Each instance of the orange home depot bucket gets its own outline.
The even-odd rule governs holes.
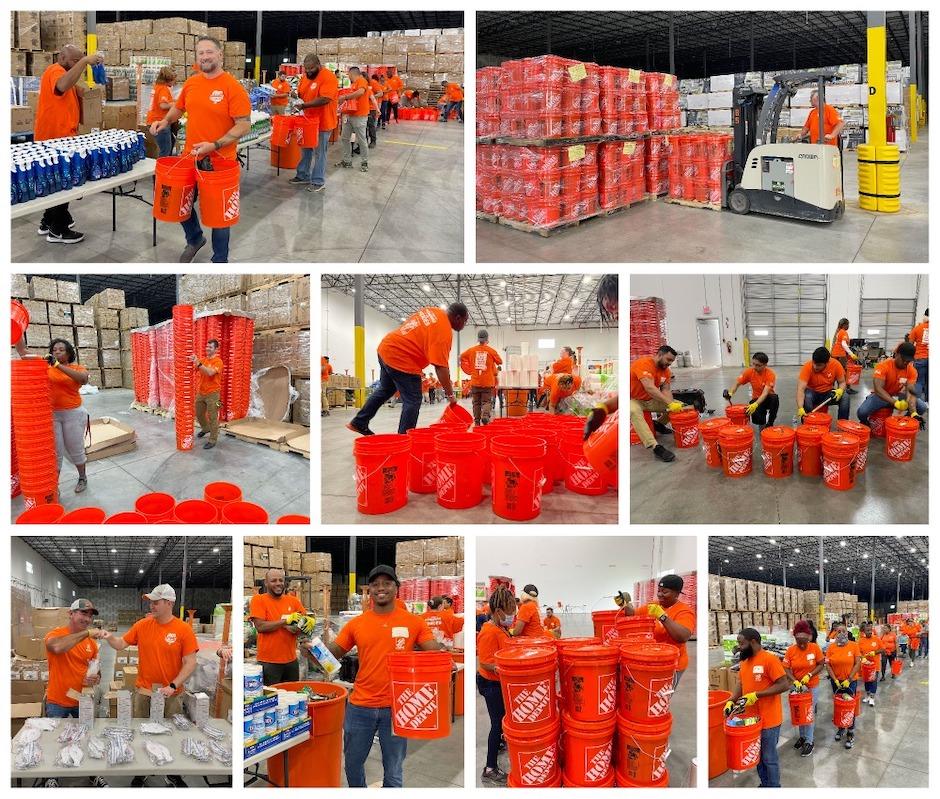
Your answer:
[[[19,515],[16,520],[15,524],[55,524],[59,523],[64,514],[64,508],[59,504],[49,504],[37,505],[27,510]]]
[[[732,726],[728,724],[735,718],[726,719],[724,723],[724,730],[726,738],[727,767],[733,771],[744,771],[756,767],[760,760],[761,746],[760,738],[762,726],[760,722],[760,718],[755,716],[757,723],[749,726]]]
[[[498,517],[516,521],[526,521],[538,517],[541,511],[541,500],[544,477],[544,465],[546,446],[544,440],[522,435],[497,435],[490,440],[492,510]]]
[[[409,491],[416,493],[435,493],[437,489],[437,465],[435,449],[435,441],[438,431],[427,428],[414,428],[407,431],[407,435],[411,441],[410,456],[411,460],[409,472]]]
[[[299,145],[295,140],[291,140],[288,145],[279,147],[275,145],[271,144],[269,160],[270,165],[282,169],[296,169],[299,164],[302,157],[301,149]]]
[[[582,787],[601,788],[607,788],[614,787],[616,783],[616,774],[615,769],[611,768],[607,778],[599,783],[593,783],[589,786],[571,782],[565,777],[563,772],[561,776],[561,787],[574,788]],[[508,782],[509,787],[520,787]],[[550,785],[545,787],[559,787]]]
[[[676,448],[693,448],[698,446],[699,440],[698,412],[693,408],[669,414],[669,420],[673,428],[675,444]]]
[[[29,325],[30,315],[24,304],[15,299],[11,299],[11,346],[19,342]]]
[[[837,430],[859,438],[859,450],[855,460],[854,468],[857,474],[864,472],[867,464],[868,446],[871,434],[870,428],[863,424],[849,420],[838,420],[836,424]]]
[[[199,203],[201,220],[204,226],[215,229],[235,226],[239,220],[240,196],[240,165],[238,161],[220,158],[215,158],[212,162],[212,171],[196,170],[199,193]]]
[[[316,148],[319,143],[319,118],[309,118],[305,116],[303,117],[297,117],[294,125],[296,137],[300,146],[307,149]]]
[[[718,449],[721,456],[723,469],[726,476],[733,478],[739,478],[750,474],[752,467],[753,432],[750,426],[737,425],[733,423],[720,428],[718,439]]]
[[[214,506],[221,511],[222,507],[228,503],[242,500],[242,493],[241,489],[238,485],[227,482],[212,482],[205,486],[203,499]]]
[[[616,640],[617,635],[616,624],[617,617],[625,615],[622,610],[604,610],[600,611],[593,611],[591,615],[595,637],[606,644]]]
[[[601,427],[592,433],[583,445],[583,452],[588,461],[606,484],[616,488],[618,484],[618,460],[619,432],[618,411],[608,415]]]
[[[804,726],[814,723],[814,716],[813,697],[811,691],[804,691],[802,692],[790,692],[788,697],[791,725],[795,727]]]
[[[632,635],[641,634],[652,635],[655,629],[655,620],[648,616],[629,616],[622,614],[615,618],[615,626],[616,634],[618,639],[624,639],[628,636]],[[613,643],[618,643],[615,639]]]
[[[474,433],[445,433],[437,435],[435,439],[437,490],[437,504],[448,509],[463,509],[477,506],[482,500],[483,472],[483,460],[479,453],[485,445],[485,437]]]
[[[358,512],[365,514],[380,514],[398,510],[406,504],[408,499],[408,478],[411,440],[405,435],[384,434],[356,438],[353,447]]]
[[[271,118],[272,130],[271,143],[273,146],[282,147],[286,146],[292,137],[292,133],[299,118],[298,116],[284,115],[278,115]]]
[[[806,425],[821,427],[827,430],[831,430],[832,418],[828,412],[813,412],[806,414],[803,418],[803,424]]]
[[[278,518],[274,524],[310,524],[310,516],[294,514],[288,514]]]
[[[521,417],[526,415],[528,407],[528,390],[507,390],[505,393],[505,398],[508,417]]]
[[[903,669],[903,662],[900,656],[897,656],[891,663],[891,671],[894,676],[898,676],[902,673]]]
[[[863,682],[868,683],[874,681],[878,674],[878,668],[875,661],[870,661],[862,660],[860,673]]]
[[[616,783],[617,787],[626,788],[669,788],[669,778],[668,771],[660,781],[650,785],[641,785],[632,781],[624,775],[618,770],[616,773]]]
[[[564,649],[561,655],[559,674],[563,709],[574,721],[594,723],[613,719],[617,706],[617,668],[620,652],[613,646],[598,645]]]
[[[221,509],[220,519],[223,524],[268,524],[269,518],[265,509],[257,504],[243,501],[226,503]]]
[[[503,720],[503,731],[507,746],[510,768],[509,783],[510,787],[528,788],[549,787],[558,787],[561,779],[559,749],[560,721],[557,716],[533,729],[522,729],[510,723],[510,717],[507,706],[507,713]]]
[[[556,647],[557,640],[545,634],[540,636],[520,636],[511,638],[502,645],[505,647],[528,647],[537,646],[550,648],[554,650]]]
[[[473,417],[471,413],[464,408],[457,404],[450,404],[449,402],[447,407],[440,418],[438,422],[456,425],[460,425],[463,430],[468,430],[473,423]]]
[[[793,450],[796,433],[794,429],[786,426],[775,426],[764,428],[761,432],[762,454],[764,473],[775,480],[791,476],[793,472]]]
[[[631,422],[630,435],[630,446],[642,444],[642,442],[634,427]],[[652,413],[649,411],[644,411],[643,415],[644,415],[645,422],[652,433],[653,430],[653,424]]]
[[[285,682],[270,687],[296,692],[308,687],[313,693],[330,698],[307,703],[307,714],[311,720],[311,730],[309,738],[290,749],[288,783],[291,787],[340,788],[342,783],[343,726],[346,706],[347,689],[333,683],[321,682]],[[268,779],[277,787],[285,787],[284,758],[279,755],[267,759]]]
[[[730,420],[733,425],[746,425],[747,421],[746,404],[729,404],[725,409],[725,415]]]
[[[825,428],[804,424],[797,428],[795,433],[797,446],[797,461],[799,473],[804,476],[818,476],[822,474],[822,438],[826,433]]]
[[[102,524],[147,524],[148,520],[143,514],[136,512],[120,512],[107,517]]]
[[[857,720],[862,714],[862,708],[863,706],[861,700],[862,700],[863,692],[857,689],[855,693],[855,700],[854,713]]]
[[[451,729],[451,675],[453,668],[453,657],[447,652],[397,652],[386,655],[392,695],[391,716],[393,734],[406,738],[429,739],[447,738]]]
[[[563,710],[562,717],[561,748],[563,753],[563,777],[565,784],[575,787],[600,787],[609,783],[614,771],[614,735],[617,723],[613,715],[604,720],[598,719],[591,721],[579,720]]]
[[[669,755],[669,747],[668,740],[672,725],[672,717],[669,713],[651,723],[636,723],[618,712],[616,721],[618,734],[616,765],[619,783],[621,777],[639,786],[651,786],[657,783],[667,775],[667,759]]]
[[[842,694],[835,694],[833,697],[833,725],[840,729],[847,729],[852,727],[856,714],[856,696],[860,697],[860,694],[849,696]]]
[[[178,503],[174,511],[174,518],[181,523],[186,524],[196,524],[200,525],[217,523],[219,520],[217,507],[203,500],[190,499]]]
[[[722,428],[732,423],[730,419],[726,417],[717,417],[700,422],[699,427],[702,449],[705,455],[705,462],[708,467],[716,468],[720,468],[722,464],[720,455],[717,444],[719,435]]]
[[[57,524],[102,524],[107,516],[106,512],[102,509],[94,507],[87,507],[73,510],[63,515]]]
[[[860,382],[862,370],[861,364],[853,363],[848,363],[846,367],[846,384],[849,386],[858,385]]]
[[[164,222],[177,223],[187,220],[191,215],[195,196],[196,176],[195,159],[188,155],[183,157],[173,156],[161,157],[157,159],[155,171],[154,200],[152,212],[153,217]]]
[[[564,658],[565,652],[571,649],[576,649],[588,646],[594,646],[602,644],[600,637],[575,637],[573,638],[565,638],[555,639],[555,643],[559,658]]]
[[[724,729],[724,706],[731,698],[731,692],[719,690],[709,690],[708,695],[708,735],[709,743],[708,780],[713,779],[728,770],[726,740]]]
[[[564,429],[559,439],[562,457],[565,462],[566,473],[564,482],[566,489],[578,494],[592,496],[597,496],[605,494],[609,487],[584,454],[583,435],[581,429]]]
[[[558,721],[556,685],[557,655],[554,647],[542,646],[509,647],[497,652],[495,656],[506,713],[504,723],[508,723],[519,734],[543,728],[547,723]]]
[[[850,490],[855,485],[855,475],[854,462],[859,450],[859,439],[853,435],[839,432],[830,432],[824,434],[822,441],[823,467],[823,476],[826,486],[835,490]]]
[[[908,416],[891,416],[886,418],[884,423],[886,434],[886,454],[889,459],[902,462],[912,460],[914,455],[916,437],[919,430],[919,423]]]
[[[893,415],[891,408],[885,407],[877,410],[870,414],[869,419],[870,428],[872,437],[884,438],[886,435],[885,420]]]
[[[164,493],[149,493],[143,495],[136,500],[135,505],[135,510],[145,516],[148,523],[152,524],[160,520],[172,517],[175,508],[176,502],[175,498],[168,494]]]
[[[619,711],[628,720],[643,723],[656,722],[668,715],[673,688],[673,682],[679,655],[677,647],[667,644],[649,643],[630,649],[622,646],[620,658]]]

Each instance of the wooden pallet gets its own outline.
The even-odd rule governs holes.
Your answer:
[[[663,200],[668,203],[694,208],[714,210],[715,211],[721,211],[722,207],[720,203],[713,203],[692,201],[675,198],[667,197]]]
[[[542,227],[507,219],[503,217],[498,217],[498,224],[506,226],[523,232],[534,233],[544,238],[552,236],[563,230],[579,226],[584,223],[596,218],[605,217],[606,213],[598,212],[589,216],[574,220],[563,222],[548,228]]]
[[[249,294],[256,291],[268,289],[283,284],[287,284],[297,282],[305,277],[309,277],[309,274],[290,274],[279,277],[277,280],[267,282],[253,287],[242,292],[235,292],[236,295],[240,293]]]
[[[487,214],[482,212],[476,211],[476,218],[479,220],[495,223],[498,222],[499,216],[492,214]]]
[[[644,197],[631,203],[620,206],[610,209],[601,209],[600,215],[608,217],[619,213],[646,202],[646,197],[644,194]]]
[[[664,199],[668,197],[668,191],[658,193],[646,193],[646,197],[647,201],[653,202],[658,201]]]
[[[239,434],[228,429],[224,429],[226,435],[246,443],[262,445],[276,451],[281,451],[282,442],[263,440],[246,437]]]
[[[170,415],[168,409],[156,408],[135,402],[131,406],[132,409],[159,416],[166,418]]]

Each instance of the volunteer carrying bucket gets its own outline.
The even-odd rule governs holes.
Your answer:
[[[394,734],[406,738],[431,739],[446,738],[451,732],[451,675],[453,668],[453,657],[447,652],[396,652],[386,655],[392,696],[391,714],[392,730]]]
[[[156,164],[153,207],[152,212],[153,217],[161,221],[172,223],[178,223],[188,220],[191,215],[195,197],[196,177],[195,159],[189,155],[180,157],[168,156],[158,158]]]
[[[716,417],[700,423],[699,427],[702,449],[705,456],[706,466],[714,468],[721,468],[722,462],[718,447],[718,438],[722,428],[732,423],[728,417]]]
[[[890,460],[902,462],[911,461],[914,455],[916,437],[919,430],[919,422],[907,416],[891,416],[885,419],[886,445],[886,455]]]
[[[755,768],[760,761],[761,747],[761,721],[759,717],[751,716],[749,717],[730,717],[725,720],[724,727],[726,742],[727,766],[731,771],[743,771]],[[755,723],[739,725],[735,722],[742,722],[753,719]]]
[[[360,513],[373,515],[391,512],[402,508],[408,502],[408,478],[411,441],[406,435],[387,434],[361,437],[355,440],[353,447],[357,501],[357,509]]]
[[[658,721],[669,714],[669,708],[673,690],[673,684],[679,653],[677,647],[667,644],[650,643],[629,649],[621,647],[620,670],[619,711],[625,718],[635,722],[646,723]]]
[[[240,165],[237,161],[221,158],[212,158],[212,171],[196,169],[196,175],[199,191],[198,198],[201,220],[205,226],[213,229],[230,227],[238,224],[240,205]]]
[[[760,434],[762,449],[762,454],[764,473],[771,478],[779,479],[791,476],[793,472],[793,449],[796,433],[793,429],[785,426],[765,427]]]
[[[808,690],[800,692],[790,692],[788,697],[791,725],[795,727],[806,726],[814,722],[814,712],[812,692]]]
[[[638,723],[618,713],[617,718],[618,743],[617,748],[617,765],[618,783],[622,782],[622,778],[639,786],[654,786],[667,776],[667,760],[670,753],[668,741],[672,726],[672,717],[669,713],[651,723]]]
[[[675,446],[679,448],[693,448],[698,446],[699,440],[699,414],[694,408],[691,408],[669,414],[669,420],[673,427]]]

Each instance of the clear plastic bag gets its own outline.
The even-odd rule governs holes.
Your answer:
[[[226,735],[223,731],[210,725],[206,724],[199,729],[209,738],[216,741],[221,741],[225,739]]]
[[[92,736],[89,740],[87,746],[87,752],[90,757],[96,759],[104,759],[107,753],[108,741],[102,737]]]
[[[69,743],[58,751],[55,761],[56,766],[67,768],[72,768],[80,766],[84,758],[84,753],[81,747],[78,743]]]
[[[208,742],[190,737],[182,739],[181,750],[183,754],[199,762],[208,762],[211,758],[211,754]]]
[[[148,735],[162,735],[169,734],[173,731],[170,727],[162,723],[150,721],[148,722],[141,723],[139,727],[141,734]]]
[[[17,770],[24,770],[38,766],[42,761],[43,756],[41,747],[37,741],[27,741],[16,752],[14,758],[14,765]]]
[[[57,742],[63,744],[79,743],[85,738],[88,733],[89,729],[87,724],[70,722],[65,724],[57,737]]]
[[[214,758],[221,764],[227,766],[232,765],[232,754],[230,748],[225,746],[221,742],[214,740],[210,740],[208,744],[210,750]]]
[[[134,750],[130,743],[134,737],[133,729],[118,727],[107,727],[102,731],[102,735],[107,742],[107,761],[109,766],[132,762],[135,758]]]
[[[171,720],[175,727],[180,730],[190,730],[193,726],[189,719],[184,714],[174,714]]]
[[[168,748],[162,744],[152,740],[145,741],[145,751],[148,757],[154,766],[163,766],[173,762],[174,759]]]

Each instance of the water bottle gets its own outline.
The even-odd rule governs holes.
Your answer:
[[[93,182],[102,178],[102,173],[101,151],[97,146],[93,146],[89,152],[89,157],[91,162],[89,176]]]
[[[14,205],[21,202],[18,184],[18,168],[16,164],[11,162],[11,204]]]
[[[45,173],[46,172],[43,158],[39,157],[35,162],[36,179],[35,182],[35,197],[43,197],[47,195],[47,189]]]

